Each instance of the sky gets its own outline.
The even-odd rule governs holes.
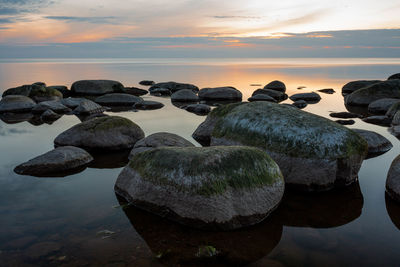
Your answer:
[[[295,1],[237,0],[223,1],[197,0],[5,0],[0,0],[0,57],[182,57],[366,57],[400,57],[400,0],[335,0],[299,0]]]

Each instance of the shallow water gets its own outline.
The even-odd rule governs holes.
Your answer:
[[[115,196],[113,189],[115,181],[125,162],[114,155],[101,158],[82,172],[62,178],[39,178],[17,175],[12,171],[15,166],[53,148],[53,140],[59,133],[80,122],[76,116],[64,116],[51,125],[44,124],[35,126],[35,121],[7,124],[0,120],[0,265],[9,266],[39,265],[44,266],[111,266],[214,265],[293,266],[350,265],[379,266],[398,265],[400,258],[400,205],[385,197],[385,180],[391,162],[400,152],[399,141],[387,132],[387,128],[365,123],[356,118],[356,124],[348,127],[373,130],[383,135],[393,143],[394,148],[382,156],[365,160],[359,173],[359,182],[345,189],[321,194],[303,194],[287,191],[281,205],[267,220],[256,226],[233,232],[204,232],[180,226],[129,206]],[[174,59],[90,60],[0,60],[0,90],[44,80],[49,85],[61,84],[70,86],[72,82],[81,79],[112,79],[121,81],[125,86],[136,86],[140,80],[175,81],[192,83],[202,87],[230,85],[240,89],[246,100],[257,87],[249,84],[265,84],[276,79],[284,81],[290,94],[326,88],[336,89],[335,95],[321,94],[322,99],[319,103],[307,106],[304,110],[328,117],[330,111],[345,111],[340,89],[348,81],[360,79],[385,79],[390,75],[400,71],[400,60],[358,59],[294,59],[276,60],[260,59],[194,60]],[[164,131],[178,134],[195,143],[190,135],[205,118],[187,112],[172,105],[169,98],[144,96],[144,98],[163,102],[166,106],[160,110],[116,113],[134,121],[148,134]],[[196,256],[205,247],[215,248],[219,255],[207,261]],[[307,88],[298,90],[299,85]]]

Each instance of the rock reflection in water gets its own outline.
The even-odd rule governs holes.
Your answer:
[[[1,114],[0,115],[0,119],[4,122],[8,124],[14,124],[22,122],[31,120],[33,118],[33,114],[31,113],[3,113]]]
[[[130,150],[125,150],[121,151],[117,151],[97,152],[90,152],[91,156],[95,159],[88,165],[89,168],[102,169],[109,169],[125,167],[129,161],[128,157],[130,152]]]
[[[385,194],[385,199],[386,209],[389,216],[393,224],[400,230],[400,203],[399,203],[395,201],[386,193]]]
[[[283,225],[288,226],[302,227],[325,228],[335,227],[347,224],[360,216],[362,212],[363,202],[363,197],[358,182],[347,187],[319,193],[302,193],[286,189],[284,196],[281,203],[275,213],[276,216],[281,220]]]
[[[132,225],[145,241],[154,254],[160,262],[168,266],[178,266],[182,265],[189,266],[216,266],[227,265],[236,266],[245,265],[258,260],[269,254],[275,246],[279,243],[282,233],[282,224],[272,215],[263,222],[257,225],[239,230],[224,232],[210,232],[189,228],[173,222],[139,209],[133,206],[126,206],[124,211]],[[125,200],[117,196],[117,198],[121,205],[126,204]]]

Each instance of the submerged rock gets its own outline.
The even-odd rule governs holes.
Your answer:
[[[136,103],[133,107],[134,109],[143,110],[151,110],[160,109],[165,106],[161,103],[156,101],[143,101]]]
[[[319,89],[318,92],[329,94],[334,94],[335,92],[335,90],[331,88],[327,88],[323,89]]]
[[[241,101],[242,99],[242,94],[240,91],[233,87],[217,87],[213,88],[203,88],[199,91],[198,95],[200,99],[205,100],[236,100]]]
[[[386,114],[389,109],[396,103],[400,103],[400,99],[390,98],[384,98],[371,102],[368,106],[368,111],[369,113],[378,115],[381,114]]]
[[[132,148],[136,142],[144,137],[144,132],[138,125],[126,118],[115,116],[107,116],[105,117],[99,117],[88,120],[78,124],[58,135],[54,141],[55,146],[74,146],[92,150],[123,150]]]
[[[109,93],[122,92],[124,88],[124,87],[121,83],[117,81],[107,80],[81,80],[73,83],[71,87],[71,93],[77,95],[103,95]]]
[[[184,109],[189,112],[193,113],[197,115],[206,115],[211,111],[211,107],[209,105],[203,104],[191,104],[186,106],[185,105]]]
[[[366,158],[370,158],[378,156],[385,153],[390,150],[393,146],[391,142],[387,139],[381,135],[375,132],[361,129],[351,129],[354,131],[364,138],[367,141],[368,145],[368,153],[366,157]]]
[[[286,89],[286,87],[284,83],[280,81],[276,80],[273,81],[264,86],[264,89],[269,89],[285,93]]]
[[[154,81],[148,80],[143,80],[139,82],[140,85],[149,86],[153,85],[156,83]]]
[[[159,88],[168,89],[170,92],[170,94],[180,90],[187,89],[191,90],[194,92],[198,92],[199,90],[200,89],[196,86],[192,84],[183,83],[171,82],[160,82],[162,83],[157,83],[153,85],[149,88],[150,93],[156,92],[154,91],[157,89],[161,89]]]
[[[32,109],[36,104],[32,99],[26,96],[20,95],[6,95],[8,96],[3,96],[3,97],[0,101],[0,113],[10,112],[11,113],[21,113],[30,112]]]
[[[61,174],[67,171],[75,170],[84,167],[88,164],[93,160],[92,156],[84,150],[80,148],[71,146],[65,146],[63,147],[59,147],[19,165],[14,169],[15,172],[22,175],[43,176],[57,176],[57,174]]]
[[[95,102],[101,105],[108,106],[132,106],[135,104],[143,101],[143,99],[139,97],[130,94],[120,93],[111,93],[113,94],[108,94],[95,98]]]
[[[257,89],[252,93],[252,97],[256,96],[257,95],[262,94],[267,95],[273,98],[277,101],[279,102],[284,100],[288,98],[288,97],[285,93],[269,89]]]
[[[330,117],[339,118],[346,118],[344,119],[351,118],[360,118],[360,115],[355,113],[347,112],[333,112],[329,114]]]
[[[73,111],[74,114],[79,115],[83,115],[85,116],[93,114],[103,113],[103,112],[108,110],[107,108],[103,107],[92,101],[87,99],[83,99],[79,104]]]
[[[267,217],[278,205],[283,195],[284,189],[284,181],[278,166],[266,153],[255,148],[233,146],[231,147],[211,147],[207,148],[195,147],[180,148],[176,147],[163,147],[140,153],[134,156],[130,162],[120,174],[115,185],[115,191],[136,206],[172,220],[191,226],[201,228],[234,229],[258,223]]]
[[[146,90],[134,87],[126,87],[123,89],[123,93],[138,96],[146,95],[149,92]]]
[[[304,100],[305,101],[311,102],[315,101],[319,101],[321,99],[320,95],[314,92],[310,92],[312,93],[301,93],[295,94],[289,97],[292,101]]]
[[[266,94],[257,94],[249,98],[248,99],[249,102],[258,101],[264,101],[273,102],[277,102],[274,98]]]
[[[164,132],[155,133],[150,135],[145,138],[138,141],[130,153],[129,158],[130,159],[136,154],[141,152],[150,150],[159,147],[167,146],[172,147],[194,147],[194,145],[186,139],[175,134]]]
[[[32,113],[36,114],[40,114],[48,110],[52,110],[53,112],[62,114],[65,113],[71,112],[71,109],[65,106],[58,101],[44,101],[39,103],[32,109]]]
[[[368,106],[372,102],[380,99],[387,98],[400,98],[400,80],[394,79],[395,80],[390,80],[377,83],[371,85],[360,89],[350,94],[345,96],[345,105],[351,105]]]
[[[184,102],[195,102],[199,101],[199,97],[191,90],[187,89],[183,89],[176,92],[171,95],[171,101]]]
[[[388,172],[386,183],[386,191],[391,198],[399,202],[400,202],[400,155],[393,160],[393,161]]]
[[[353,92],[365,87],[381,82],[381,80],[359,80],[357,81],[352,81],[344,85],[342,89],[342,95],[344,96],[353,93]]]
[[[194,139],[204,145],[208,144],[215,145],[248,145],[258,147],[266,151],[279,165],[284,175],[286,183],[307,191],[322,190],[327,190],[340,185],[347,185],[357,180],[357,174],[367,151],[367,144],[364,139],[349,129],[325,118],[287,106],[266,102],[251,102],[234,104],[214,109],[192,135]]]
[[[388,80],[396,79],[400,79],[400,73],[395,73],[397,74],[394,74],[388,77]]]

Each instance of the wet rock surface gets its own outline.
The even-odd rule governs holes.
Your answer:
[[[370,158],[378,156],[385,153],[390,150],[393,146],[391,142],[387,139],[381,135],[375,132],[361,129],[351,129],[360,135],[367,141],[368,145],[368,153],[366,158]]]
[[[125,169],[120,173],[115,185],[115,191],[136,206],[167,218],[193,227],[223,229],[234,229],[258,223],[277,207],[283,195],[284,181],[278,166],[267,154],[255,148],[231,146],[205,148],[193,147],[162,147],[136,154]]]
[[[22,175],[43,176],[56,176],[61,175],[65,172],[78,169],[84,167],[92,161],[93,159],[91,155],[81,148],[69,146],[59,147],[19,165],[14,169],[15,172]]]

